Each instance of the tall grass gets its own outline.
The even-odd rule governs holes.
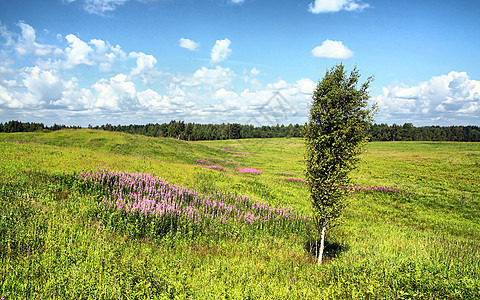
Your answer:
[[[297,211],[289,207],[278,208],[251,198],[234,193],[222,193],[218,191],[210,195],[202,193],[192,189],[188,189],[169,183],[165,180],[149,174],[124,172],[114,172],[104,169],[86,172],[75,175],[82,187],[82,190],[96,192],[99,197],[99,203],[94,213],[95,217],[100,219],[107,225],[118,228],[131,235],[142,237],[158,238],[168,234],[180,233],[194,239],[199,235],[212,233],[218,236],[237,236],[238,232],[244,232],[247,226],[250,232],[257,230],[276,234],[280,231],[295,232],[305,228],[307,216],[300,216]]]
[[[370,192],[353,193],[342,225],[335,227],[327,238],[327,262],[319,269],[314,264],[315,241],[308,238],[308,228],[298,229],[309,211],[307,188],[297,180],[287,181],[280,178],[302,179],[302,140],[286,139],[198,142],[194,143],[130,136],[130,148],[114,146],[126,142],[126,135],[84,130],[67,130],[56,133],[0,134],[0,298],[11,299],[164,298],[195,299],[216,298],[343,299],[480,299],[480,187],[477,183],[480,178],[480,143],[370,143],[353,180],[359,187],[370,187]],[[154,204],[161,208],[164,199],[182,213],[175,216],[177,224],[188,224],[188,206],[200,216],[197,225],[187,225],[190,235],[179,226],[170,226],[157,231],[150,228],[161,228]],[[279,223],[245,222],[249,214],[263,217],[270,211],[284,221]],[[221,171],[195,167],[199,158],[225,168]],[[292,223],[276,210],[286,207],[297,215]],[[239,168],[253,168],[264,171],[257,175],[235,172]],[[118,185],[122,177],[128,184]]]

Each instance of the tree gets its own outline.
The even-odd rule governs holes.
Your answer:
[[[357,164],[359,154],[368,137],[367,132],[371,123],[375,107],[369,108],[368,104],[369,94],[368,87],[373,78],[371,77],[357,89],[357,85],[360,74],[355,67],[348,78],[343,63],[327,71],[325,76],[318,84],[312,98],[309,120],[305,127],[306,159],[306,177],[309,185],[315,225],[317,230],[317,238],[321,231],[321,242],[318,257],[318,266],[322,261],[326,229],[338,225],[338,220],[346,204],[347,188],[350,182],[349,173]]]

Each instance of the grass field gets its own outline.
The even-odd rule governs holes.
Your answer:
[[[400,142],[368,143],[359,168],[352,175],[357,191],[352,194],[342,224],[327,233],[327,260],[321,267],[317,267],[312,253],[315,243],[308,217],[310,210],[307,187],[303,183],[303,141],[299,139],[262,139],[190,142],[84,129],[49,132],[0,134],[0,299],[92,299],[111,298],[134,299],[340,299],[480,299],[480,143]],[[141,172],[165,179],[170,198],[175,191],[190,199],[181,207],[204,214],[192,221],[172,208],[167,215],[121,210],[117,199],[109,198],[114,192],[110,181],[100,178],[98,184],[82,181],[79,175],[105,169],[118,172],[112,180],[129,180]],[[251,215],[259,216],[263,211],[273,215],[263,223],[251,221]],[[131,189],[145,193],[150,183],[137,181]],[[224,213],[223,206],[233,208],[236,213]]]

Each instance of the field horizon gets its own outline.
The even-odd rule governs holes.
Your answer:
[[[464,142],[369,142],[362,153],[360,166],[352,174],[352,192],[341,224],[327,233],[327,259],[320,268],[315,265],[315,234],[309,218],[311,213],[307,187],[304,182],[304,144],[301,138],[250,139],[188,142],[169,138],[159,138],[89,129],[68,129],[52,132],[0,133],[1,259],[0,275],[1,283],[0,296],[5,299],[76,298],[138,298],[241,299],[257,298],[370,299],[472,299],[480,296],[480,144]],[[124,209],[130,200],[120,205],[111,184],[115,180],[136,178],[135,189],[147,188],[146,174],[151,174],[154,186],[161,184],[189,201],[167,224],[163,215]],[[189,222],[183,214],[187,208],[199,214],[195,221]],[[82,181],[86,174],[100,174],[98,183]],[[232,208],[227,214],[218,209],[221,205]],[[111,181],[103,180],[109,171]],[[213,203],[212,210],[203,211]]]

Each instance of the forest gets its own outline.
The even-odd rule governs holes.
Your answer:
[[[302,137],[304,125],[297,124],[269,126],[242,125],[237,123],[209,124],[186,123],[182,121],[173,120],[167,124],[151,123],[144,125],[115,125],[109,124],[93,126],[89,125],[88,129],[93,129],[138,134],[155,137],[167,137],[190,141],[265,138]],[[425,126],[417,127],[410,123],[406,123],[402,125],[372,124],[369,131],[371,141],[447,141],[480,142],[480,126]],[[0,123],[0,132],[32,132],[44,130],[54,131],[62,129],[79,129],[81,126],[70,126],[54,124],[53,126],[47,126],[42,123],[38,123],[15,121]]]

